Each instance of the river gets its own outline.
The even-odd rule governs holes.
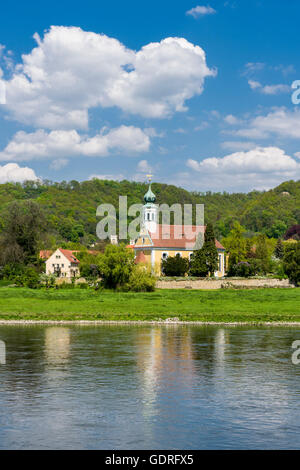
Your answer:
[[[249,449],[300,448],[300,365],[293,365],[291,358],[293,341],[300,340],[300,327],[203,326],[171,325],[56,326],[26,325],[20,326],[0,325],[0,339],[6,345],[6,364],[0,364],[0,449]]]

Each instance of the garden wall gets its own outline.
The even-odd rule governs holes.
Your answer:
[[[274,287],[280,287],[289,288],[293,287],[287,279],[282,280],[278,279],[272,279],[266,278],[264,279],[224,279],[216,280],[212,279],[192,280],[158,280],[156,284],[156,288],[169,289],[178,289],[182,288],[191,289],[209,289],[232,288],[251,288]]]

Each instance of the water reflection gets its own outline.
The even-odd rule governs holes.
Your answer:
[[[7,360],[5,365],[0,365],[0,448],[147,448],[151,449],[239,448],[297,448],[300,444],[299,378],[300,368],[291,363],[291,343],[300,337],[300,330],[295,328],[184,326],[175,325],[153,326],[114,326],[86,327],[0,326],[0,339],[7,343]]]
[[[50,327],[45,329],[45,355],[48,365],[59,365],[66,364],[69,358],[70,352],[70,331],[68,328],[58,327]]]

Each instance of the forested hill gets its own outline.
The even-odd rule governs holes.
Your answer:
[[[147,189],[147,184],[125,181],[120,182],[94,179],[89,181],[79,182],[75,181],[56,183],[45,182],[41,183],[28,182],[23,184],[6,183],[0,185],[0,218],[7,205],[14,200],[32,199],[38,202],[45,212],[49,223],[49,231],[52,235],[52,240],[58,242],[64,240],[88,244],[96,240],[95,231],[97,222],[96,213],[97,206],[102,203],[110,203],[118,207],[118,195],[128,195],[128,205],[143,202],[143,197]],[[190,192],[172,185],[153,183],[152,188],[157,197],[157,203],[166,203],[170,205],[174,203],[200,203],[205,205],[205,216],[206,222],[213,222],[218,238],[227,235],[234,220],[238,220],[249,232],[264,232],[270,237],[281,237],[288,227],[294,224],[300,224],[300,182],[288,181],[269,191],[231,194],[227,193],[204,193]]]

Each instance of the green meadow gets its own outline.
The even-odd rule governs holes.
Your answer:
[[[179,290],[171,289],[157,290],[151,293],[140,293],[104,291],[96,291],[89,289],[36,289],[9,287],[0,287],[0,320],[78,320],[129,321],[156,321],[176,317],[181,321],[230,322],[300,322],[300,288],[271,288],[246,290]]]

